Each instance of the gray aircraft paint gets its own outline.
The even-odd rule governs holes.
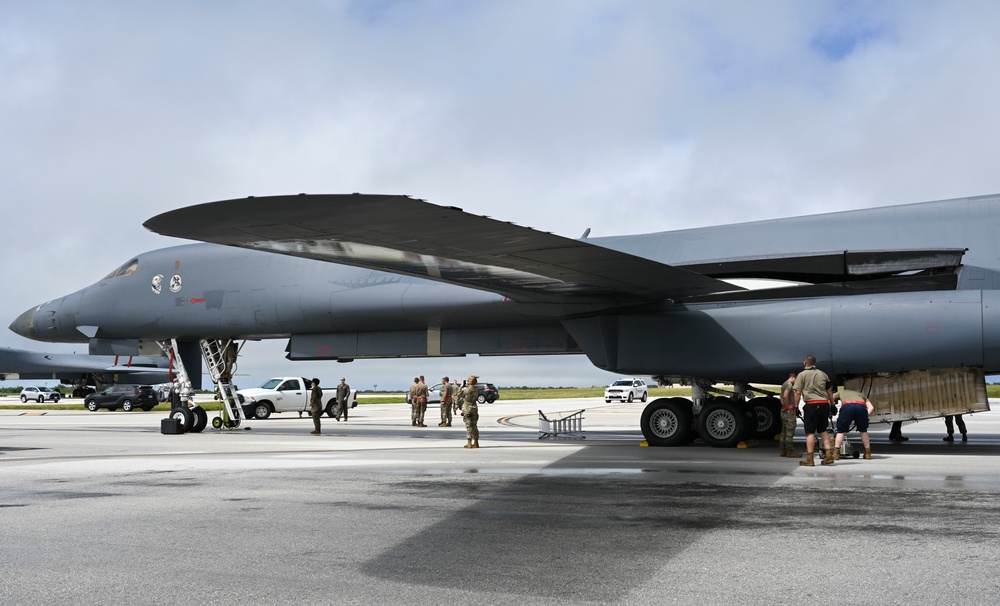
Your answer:
[[[111,278],[22,314],[10,328],[36,341],[116,343],[123,348],[142,340],[169,338],[290,338],[290,357],[303,359],[439,355],[585,352],[595,365],[614,372],[767,383],[780,382],[810,352],[835,375],[972,365],[1000,373],[1000,320],[997,316],[1000,252],[992,237],[1000,225],[1000,196],[990,196],[642,235],[574,241],[401,197],[371,198],[412,212],[407,229],[414,234],[429,233],[450,218],[487,233],[494,227],[507,238],[490,241],[491,253],[475,252],[474,241],[443,245],[432,236],[413,236],[389,256],[365,246],[393,241],[379,231],[383,215],[371,216],[368,232],[356,224],[365,218],[364,198],[352,198],[343,218],[338,203],[351,197],[288,197],[253,200],[253,211],[233,219],[244,223],[198,231],[224,234],[232,246],[190,245],[144,253],[132,275]],[[795,296],[798,290],[730,297],[716,281],[665,268],[654,281],[644,271],[657,264],[677,266],[844,251],[929,250],[928,259],[957,259],[965,248],[964,268],[936,267],[935,291],[891,292],[899,284],[870,282],[848,293],[841,285],[830,285],[832,296]],[[220,220],[250,202],[228,201],[179,210],[175,225],[206,225],[183,215],[208,210]],[[360,251],[351,264],[397,268],[403,275],[315,259],[345,259],[353,251]],[[154,288],[154,276],[182,278],[178,292]],[[326,209],[325,223],[295,223],[296,203],[303,217]],[[356,232],[361,243],[356,248],[328,238],[348,238]],[[565,275],[568,289],[547,287]],[[536,251],[511,261],[519,247]],[[270,207],[273,217],[263,226],[246,222],[264,220]],[[496,293],[526,295],[521,303]],[[904,276],[919,287],[925,276]],[[623,278],[616,287],[614,268],[619,267]],[[641,294],[630,298],[628,287],[635,285]],[[607,254],[608,247],[628,254]]]
[[[160,383],[169,380],[169,361],[164,357],[133,357],[95,356],[83,354],[69,354],[47,353],[8,348],[1,348],[0,353],[0,379],[45,380],[59,380],[65,382],[71,382],[90,374],[117,375],[122,382],[151,383]]]

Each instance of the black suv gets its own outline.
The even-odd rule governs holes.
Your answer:
[[[95,411],[99,408],[107,408],[113,411],[120,408],[127,412],[139,407],[148,412],[158,403],[156,391],[151,385],[140,385],[124,384],[122,385],[111,385],[98,392],[87,395],[84,400],[85,407],[91,411]]]
[[[477,387],[479,391],[477,402],[481,404],[484,403],[493,403],[500,397],[499,390],[491,383],[477,383]]]

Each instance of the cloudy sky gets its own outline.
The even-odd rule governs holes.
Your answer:
[[[1000,137],[1000,35],[1000,3],[941,1],[626,1],[620,0],[252,1],[0,1],[0,201],[4,212],[2,326],[28,308],[92,283],[136,253],[181,242],[144,231],[141,222],[163,211],[198,203],[254,195],[357,192],[404,194],[572,237],[646,232],[1000,192],[996,147]],[[245,384],[277,374],[317,375],[331,382],[344,373],[355,387],[402,387],[412,375],[477,374],[500,385],[594,385],[612,378],[580,357],[381,361],[337,365],[286,362],[282,342],[248,343],[240,369]],[[79,346],[40,345],[2,329],[0,346],[50,351],[79,351]]]

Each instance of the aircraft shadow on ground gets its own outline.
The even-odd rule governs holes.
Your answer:
[[[661,470],[647,469],[656,458],[668,453],[669,449],[642,449],[650,454],[623,460],[605,456],[596,468],[593,448],[621,448],[591,445],[535,473],[510,482],[484,482],[471,479],[405,482],[407,490],[426,491],[431,498],[468,500],[470,504],[446,519],[409,536],[360,566],[363,573],[395,582],[540,598],[558,598],[582,602],[607,602],[622,598],[631,588],[649,578],[704,533],[720,527],[746,526],[740,515],[745,504],[786,474],[772,473],[773,478],[760,478],[761,485],[736,491],[725,484],[678,480],[678,470],[669,470],[670,479],[658,478]]]
[[[764,465],[758,455],[695,445],[683,450],[704,449],[706,457],[718,460],[689,465],[660,465],[675,449],[642,449],[643,455],[631,457],[595,456],[594,448],[617,448],[621,446],[591,445],[540,470],[511,482],[482,482],[471,478],[404,481],[404,487],[432,498],[469,500],[469,505],[444,520],[403,539],[359,567],[370,576],[402,583],[539,598],[553,598],[581,602],[617,601],[658,573],[674,558],[706,534],[719,529],[742,529],[768,536],[776,524],[809,529],[818,515],[833,519],[843,514],[842,491],[820,486],[807,488],[774,485],[800,466],[791,458],[786,466]],[[876,444],[877,458],[905,454],[961,455],[963,449],[944,444]],[[982,436],[993,443],[973,446],[977,455],[1000,453],[995,437]],[[778,511],[760,511],[759,501],[784,503]],[[875,531],[907,534],[912,530],[906,525]],[[778,454],[766,444],[757,451],[770,457]],[[872,488],[872,508],[882,507]],[[862,465],[866,462],[847,460],[839,465]]]

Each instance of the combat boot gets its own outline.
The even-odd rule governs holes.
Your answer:
[[[799,462],[800,466],[814,466],[813,453],[811,452],[807,452],[804,459]]]
[[[786,457],[787,452],[789,452],[785,449],[783,448],[781,449],[780,450],[780,457]]]
[[[788,458],[801,458],[802,454],[801,453],[797,453],[793,450],[789,449],[784,456]]]
[[[320,435],[320,430],[312,430],[314,431],[310,432],[311,435]]]
[[[467,439],[467,443],[468,444],[464,445],[464,448],[473,448],[471,439]]]
[[[445,425],[445,423],[443,422],[441,422],[437,425],[440,427],[444,427]]]
[[[836,449],[831,448],[827,450],[824,458],[821,462],[822,465],[826,465],[833,464],[835,459],[836,453]]]
[[[832,460],[839,460],[840,458],[840,452],[839,448],[834,447],[832,450]]]
[[[452,423],[450,422],[448,422],[443,425],[446,427],[452,427]]]
[[[473,442],[471,447],[474,448],[479,448],[479,443],[478,439],[475,439]]]
[[[864,452],[863,458],[866,459],[870,460],[872,458],[871,455],[871,450],[870,448],[866,448]]]

